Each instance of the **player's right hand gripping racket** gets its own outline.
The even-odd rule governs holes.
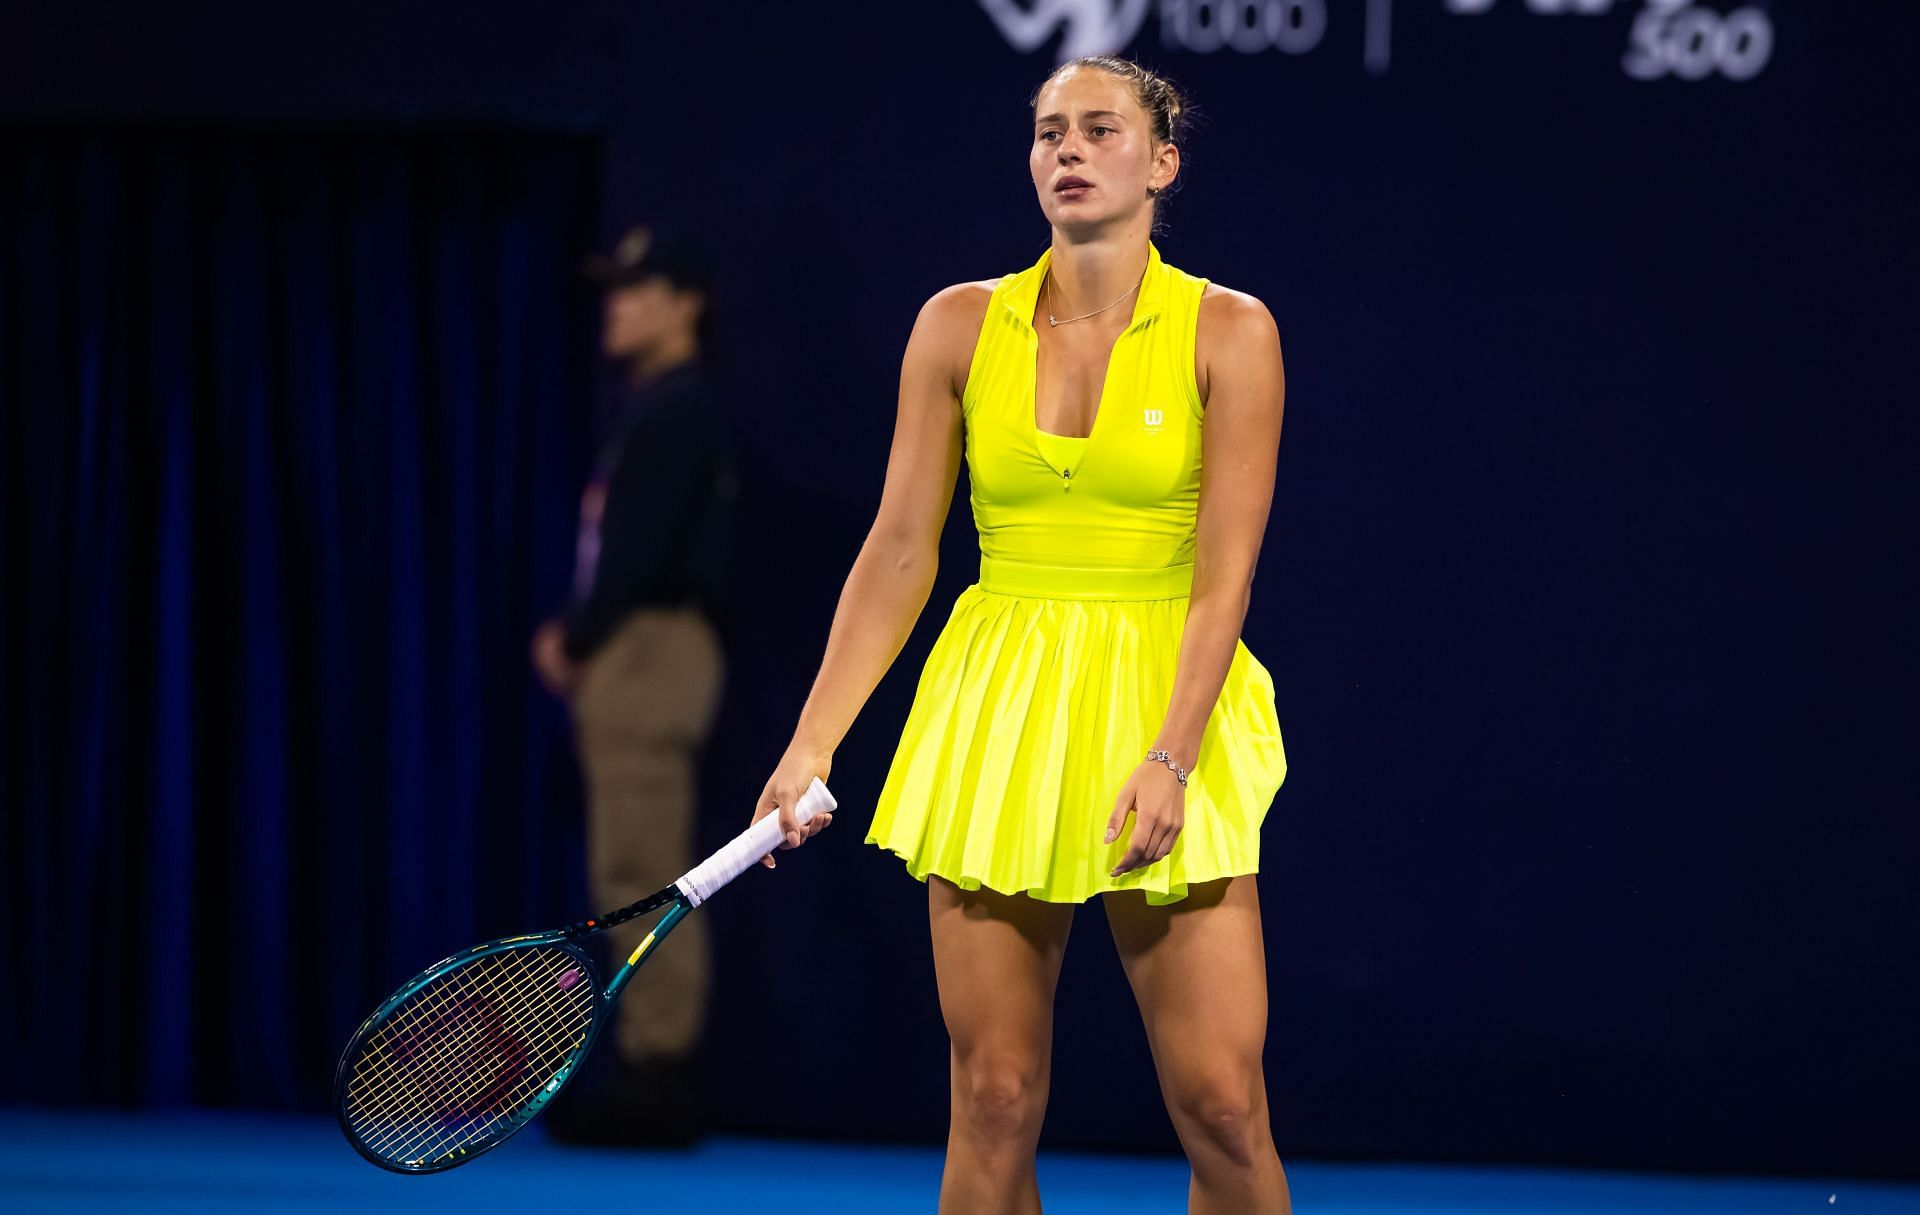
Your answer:
[[[466,1162],[502,1143],[534,1117],[574,1074],[633,974],[685,915],[782,843],[778,815],[770,813],[667,888],[616,911],[554,931],[499,939],[452,955],[408,981],[361,1025],[345,1049],[336,1072],[335,1095],[339,1124],[354,1147],[372,1163],[400,1173],[434,1173]],[[604,988],[582,939],[663,906],[668,910]],[[794,811],[802,824],[838,804],[817,777]]]

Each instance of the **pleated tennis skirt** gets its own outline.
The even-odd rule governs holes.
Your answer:
[[[977,583],[960,593],[925,665],[866,840],[900,856],[916,880],[936,874],[967,890],[990,889],[1055,902],[1078,902],[1108,890],[1143,890],[1150,904],[1169,904],[1185,898],[1190,884],[1258,872],[1260,827],[1287,770],[1270,674],[1239,640],[1185,791],[1185,827],[1167,858],[1116,878],[1109,875],[1128,847],[1132,818],[1111,845],[1103,837],[1122,787],[1162,729],[1173,688],[1189,598],[1067,598],[989,591]]]

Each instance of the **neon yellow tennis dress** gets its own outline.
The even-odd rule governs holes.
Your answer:
[[[1205,281],[1165,264],[1152,245],[1129,328],[1116,340],[1091,435],[1081,440],[1039,432],[1035,419],[1036,334],[1031,319],[1051,248],[1031,268],[998,280],[970,364],[962,404],[972,509],[981,551],[979,580],[959,595],[926,663],[866,841],[900,854],[916,879],[934,872],[960,886],[1073,903],[1112,889],[1142,889],[1155,905],[1180,901],[1191,883],[1258,871],[1259,827],[1286,772],[1270,673],[1238,642],[1185,792],[1185,827],[1168,857],[1115,879],[1109,874],[1126,850],[1133,822],[1109,846],[1105,826],[1124,782],[1154,743],[1170,702],[1192,579],[1201,461],[1202,408],[1194,375],[1196,318]]]

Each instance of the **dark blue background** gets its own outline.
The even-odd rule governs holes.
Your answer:
[[[1325,41],[1305,56],[1168,50],[1152,17],[1129,49],[1189,86],[1203,116],[1161,246],[1170,262],[1266,300],[1288,350],[1289,406],[1276,498],[1245,638],[1274,673],[1291,766],[1262,841],[1274,1017],[1267,1064],[1282,1155],[1383,1155],[1911,1174],[1916,845],[1912,358],[1912,18],[1899,11],[1773,2],[1774,57],[1756,80],[1632,81],[1620,69],[1636,4],[1596,17],[1542,16],[1511,0],[1476,18],[1398,0],[1390,72],[1362,67],[1363,3],[1334,0]],[[1026,101],[1053,49],[1016,54],[975,5],[574,5],[531,10],[486,1],[455,6],[35,5],[0,25],[0,100],[23,140],[158,140],[243,126],[267,141],[319,128],[355,157],[402,129],[432,143],[478,128],[526,130],[529,147],[488,153],[503,222],[590,241],[639,216],[701,231],[721,264],[730,389],[748,476],[729,699],[710,766],[707,834],[716,842],[742,823],[812,678],[839,586],[878,500],[900,354],[918,304],[943,285],[1029,265],[1048,236],[1026,177]],[[536,390],[402,395],[428,411],[548,435],[467,497],[424,493],[392,507],[432,555],[458,544],[477,509],[519,547],[477,587],[430,555],[416,651],[391,624],[414,610],[388,578],[346,578],[327,611],[275,593],[226,618],[270,640],[190,660],[208,678],[253,681],[295,734],[373,713],[432,723],[421,740],[335,731],[314,761],[366,775],[365,845],[318,860],[286,844],[341,814],[341,789],[243,743],[204,701],[186,711],[195,746],[135,721],[127,760],[78,706],[112,702],[114,669],[81,661],[91,684],[34,665],[48,646],[98,658],[77,629],[106,595],[132,621],[169,610],[154,583],[50,582],[36,554],[71,546],[81,569],[118,569],[50,506],[171,465],[163,448],[134,449],[93,488],[43,462],[59,451],[85,466],[84,343],[52,350],[15,337],[5,431],[7,809],[10,1025],[59,1024],[49,965],[86,979],[97,1011],[3,1090],[16,1097],[314,1105],[351,1021],[415,965],[478,936],[567,919],[580,911],[562,718],[524,678],[524,632],[562,593],[573,476],[585,455],[589,313],[555,242],[550,294],[515,305],[554,324]],[[712,908],[726,953],[716,1013],[726,1124],[742,1131],[934,1139],[944,1132],[946,1057],[925,940],[923,890],[860,839],[931,635],[974,570],[962,488],[933,605],[835,759],[842,824],[772,876],[752,875]],[[1132,1003],[1094,911],[1084,914],[1064,976],[1048,1143],[1172,1147]],[[129,824],[151,826],[168,806],[242,823],[264,787],[285,837],[194,837],[238,874],[322,866],[251,919],[246,889],[147,882],[144,906],[115,908],[120,877],[174,862],[106,830],[29,850],[105,770]],[[181,1076],[148,1055],[155,1013],[225,1025],[228,986],[151,961],[102,926],[140,915],[149,943],[190,927],[272,990],[251,1037],[215,1036]],[[465,455],[428,444],[339,454],[377,486],[459,474]],[[165,1083],[129,1084],[52,1061],[97,1047],[102,1033]],[[304,652],[337,628],[345,665],[281,684],[263,661]],[[374,563],[389,525],[341,499],[332,526]],[[396,255],[420,260],[448,219],[413,212]],[[486,621],[462,650],[441,646],[437,612]],[[600,197],[598,225],[523,181]],[[352,892],[410,887],[422,892],[397,922],[391,894],[344,906]],[[298,535],[280,526],[259,540],[295,570]],[[459,329],[493,385],[496,339]],[[193,466],[243,478],[244,447]],[[297,371],[271,400],[301,424]],[[480,744],[461,712],[503,724]],[[471,779],[507,761],[515,782]],[[286,950],[340,932],[331,951]]]

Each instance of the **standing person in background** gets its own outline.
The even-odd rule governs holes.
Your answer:
[[[673,882],[694,859],[697,757],[716,716],[725,671],[714,621],[735,474],[718,403],[706,372],[709,274],[690,246],[656,241],[647,228],[633,228],[610,255],[591,258],[587,273],[605,287],[602,353],[623,365],[618,402],[582,498],[573,601],[565,615],[542,624],[533,637],[531,660],[546,688],[570,702],[587,799],[587,855],[592,902],[611,910]],[[700,1059],[711,966],[706,920],[693,916],[650,968],[669,968],[629,992],[619,1007],[614,1070],[553,1109],[554,1134],[579,1141],[685,1143],[698,1136],[700,1116],[688,1104],[704,1090]],[[610,948],[624,958],[645,934],[645,919],[610,931]]]

